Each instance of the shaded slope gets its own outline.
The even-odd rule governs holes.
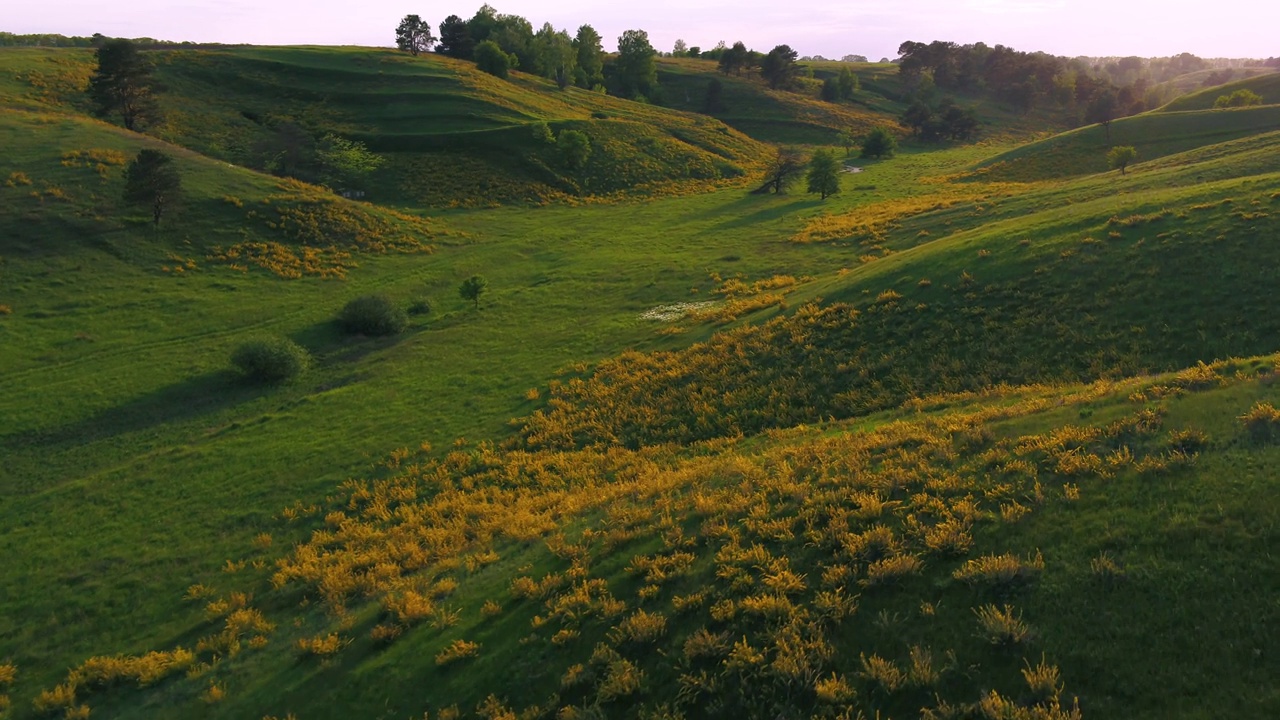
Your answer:
[[[1241,137],[1273,131],[1280,122],[1280,107],[1265,106],[1221,111],[1195,111],[1174,113],[1154,112],[1113,121],[1109,131],[1101,125],[1092,125],[1028,144],[993,157],[979,165],[978,175],[987,180],[1024,182],[1064,178],[1108,171],[1106,152],[1111,146],[1130,145],[1137,149],[1139,163]]]

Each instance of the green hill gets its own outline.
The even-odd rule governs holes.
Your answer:
[[[802,64],[812,70],[812,77],[801,77],[793,90],[772,90],[757,75],[730,76],[720,73],[714,61],[682,58],[659,59],[658,74],[665,104],[691,112],[707,112],[707,88],[713,79],[721,84],[720,106],[710,114],[751,137],[777,144],[832,145],[841,131],[850,130],[857,138],[877,126],[898,127],[898,119],[909,104],[896,64],[816,62]],[[1049,112],[1023,114],[980,94],[954,98],[967,107],[972,107],[981,122],[983,137],[1023,137],[1064,126]],[[820,100],[822,81],[848,67],[858,79],[859,87],[852,100],[837,102]]]
[[[1153,112],[1113,121],[1109,130],[1101,125],[1091,125],[1022,146],[991,157],[978,165],[977,175],[986,180],[1023,182],[1065,178],[1108,171],[1106,152],[1112,146],[1130,145],[1137,149],[1139,163],[1234,139],[1273,131],[1280,122],[1280,108],[1273,106],[1219,110],[1203,110],[1172,113]]]
[[[1210,110],[1214,108],[1214,104],[1220,96],[1229,95],[1239,90],[1248,90],[1261,96],[1263,105],[1280,104],[1280,73],[1271,72],[1205,89],[1182,96],[1160,108],[1157,112],[1176,112],[1198,110]]]
[[[727,149],[689,134],[687,156],[663,151],[686,121],[746,153],[762,146],[715,121],[549,87],[525,77],[503,84],[450,62],[362,49],[166,51],[161,68],[172,113],[158,140],[85,118],[78,98],[79,54],[0,53],[0,148],[0,418],[0,618],[0,690],[0,710],[15,718],[692,717],[1166,718],[1269,717],[1280,712],[1274,652],[1277,519],[1277,321],[1270,307],[1280,207],[1280,138],[1272,108],[1137,116],[1111,126],[1139,148],[1141,162],[1124,175],[1090,170],[1106,139],[1098,126],[1022,147],[993,140],[1003,164],[972,173],[992,147],[915,148],[842,176],[842,194],[758,196],[665,166]],[[437,219],[418,214],[445,197],[397,190],[398,173],[436,156],[520,171],[536,162],[513,152],[540,121],[591,133],[603,176],[619,172],[646,201],[452,209]],[[278,121],[363,139],[392,159],[371,190],[399,212],[242,168],[279,127]],[[173,153],[185,180],[185,205],[157,229],[120,202],[122,165],[142,146]],[[261,335],[291,338],[311,352],[312,368],[275,388],[244,383],[227,366],[232,349]],[[342,334],[332,319],[348,300],[376,292],[415,312],[403,334],[380,339]],[[830,117],[805,125],[782,97],[760,123],[791,143],[815,142]],[[636,138],[654,137],[652,166],[630,170]],[[480,273],[489,283],[478,304],[459,296],[459,282]],[[576,193],[527,194],[526,181],[503,199],[576,199]]]
[[[165,124],[151,131],[165,140],[238,165],[263,168],[273,157],[331,132],[360,141],[389,160],[369,181],[370,198],[407,206],[477,206],[704,189],[739,179],[758,168],[766,148],[711,118],[641,105],[573,88],[561,91],[548,81],[517,73],[507,82],[477,71],[473,64],[432,55],[415,58],[392,51],[351,48],[230,48],[222,50],[163,50],[150,53],[156,64]],[[94,57],[88,50],[22,50],[0,52],[0,71],[12,70],[9,88],[19,103],[63,110],[80,107],[76,90],[86,82]],[[587,133],[594,151],[581,169],[565,165],[554,145],[535,138],[533,129],[545,122],[554,134],[571,129]]]

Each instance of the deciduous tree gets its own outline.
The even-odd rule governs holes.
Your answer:
[[[124,199],[130,205],[146,207],[152,214],[154,224],[158,227],[164,214],[176,204],[181,192],[181,179],[171,157],[160,151],[149,149],[142,149],[126,168]]]
[[[485,40],[477,45],[474,54],[477,67],[482,71],[503,79],[507,78],[510,70],[518,64],[517,58],[507,53],[493,40]]]
[[[825,149],[816,151],[810,161],[807,176],[807,189],[809,193],[819,193],[822,200],[840,192],[840,165],[833,153]]]
[[[487,280],[483,277],[479,275],[473,275],[462,282],[459,287],[459,294],[462,299],[471,301],[475,304],[475,308],[478,310],[479,297],[487,290]]]
[[[416,56],[425,51],[429,50],[436,40],[432,33],[430,24],[423,20],[417,14],[409,14],[403,18],[396,30],[396,44],[398,49],[408,51],[411,55]]]
[[[385,161],[382,157],[368,150],[362,142],[350,140],[329,132],[318,143],[316,150],[316,157],[320,165],[323,181],[335,189],[352,189],[361,183]]]
[[[642,30],[627,30],[618,38],[618,57],[615,65],[618,82],[624,95],[631,97],[650,93],[657,83],[655,57],[657,53],[650,43],[646,32]]]
[[[562,90],[573,81],[577,62],[577,53],[574,47],[572,38],[564,31],[556,31],[550,23],[545,23],[534,37],[533,46],[535,69],[538,74],[549,79],[555,80]]]
[[[1111,148],[1107,155],[1107,160],[1110,167],[1121,171],[1123,176],[1126,172],[1126,167],[1137,159],[1138,154],[1135,148],[1131,146],[1118,146]]]
[[[1106,136],[1109,142],[1110,136],[1109,131],[1111,122],[1117,117],[1118,109],[1118,99],[1114,91],[1110,89],[1103,89],[1093,96],[1088,103],[1085,115],[1085,121],[1089,123],[1095,123],[1103,125],[1106,132]]]
[[[861,158],[880,158],[893,155],[897,148],[897,138],[891,131],[884,127],[876,127],[864,138],[861,148]]]
[[[851,100],[860,86],[858,78],[849,68],[846,67],[841,69],[838,78],[839,98],[846,100]]]
[[[1260,105],[1262,102],[1262,97],[1250,90],[1246,89],[1239,89],[1229,95],[1222,95],[1217,98],[1214,105],[1216,109],[1240,107],[1247,107]]]
[[[588,89],[594,88],[603,84],[603,64],[604,54],[601,42],[602,38],[591,25],[581,25],[573,42],[577,55],[577,68],[575,74],[575,81],[578,86]]]
[[[775,157],[770,163],[766,170],[764,183],[757,192],[771,192],[775,194],[784,194],[787,188],[797,180],[804,171],[805,167],[804,159],[798,152],[785,148],[779,148]]]
[[[156,118],[157,112],[152,92],[151,74],[152,66],[140,53],[131,41],[124,39],[113,39],[104,43],[96,52],[97,68],[89,80],[88,93],[94,104],[96,114],[101,118],[118,112],[125,129],[136,130],[144,121]]]
[[[591,156],[592,149],[589,137],[584,132],[573,130],[562,130],[556,141],[557,151],[565,165],[571,169],[576,170],[581,169]]]

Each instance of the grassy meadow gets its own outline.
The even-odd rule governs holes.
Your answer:
[[[599,717],[1262,718],[1280,715],[1275,594],[1280,424],[1273,266],[1279,261],[1280,169],[1274,107],[1153,113],[1077,130],[1023,144],[1037,120],[986,107],[987,140],[969,146],[905,146],[895,158],[853,164],[836,197],[752,195],[771,144],[833,145],[837,129],[892,123],[901,106],[889,67],[858,66],[863,91],[853,104],[831,105],[724,77],[726,112],[695,115],[712,68],[696,60],[661,63],[668,109],[555,86],[518,73],[506,84],[455,61],[356,48],[235,48],[157,52],[167,122],[142,136],[89,117],[80,92],[93,56],[80,50],[0,49],[0,541],[0,717],[220,718]],[[388,158],[364,203],[253,170],[258,146],[284,121],[361,139]],[[158,226],[121,203],[123,165],[142,147],[174,155],[186,188],[182,206]],[[312,368],[278,388],[244,384],[227,359],[242,342],[286,336],[311,351]],[[332,320],[348,300],[377,292],[418,309],[405,332],[386,339],[343,335]],[[557,168],[531,130],[583,129],[596,151],[584,169]],[[1105,171],[1105,147],[1124,142],[1140,151],[1126,175]],[[489,280],[476,308],[456,288],[475,273]]]

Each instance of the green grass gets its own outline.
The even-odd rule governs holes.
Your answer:
[[[1173,113],[1153,112],[1114,121],[1109,130],[1101,125],[1092,125],[1038,141],[992,157],[979,165],[984,180],[1023,182],[1064,178],[1108,171],[1106,152],[1109,147],[1127,145],[1137,148],[1139,163],[1234,139],[1273,131],[1280,120],[1280,109],[1271,106],[1221,111],[1203,110]]]
[[[1280,104],[1280,73],[1271,72],[1190,93],[1178,98],[1159,109],[1159,112],[1176,112],[1198,110],[1212,110],[1218,97],[1231,94],[1238,90],[1249,90],[1261,96],[1263,105]]]
[[[750,623],[714,625],[704,609],[676,616],[672,596],[701,590],[742,599],[715,571],[720,539],[703,533],[709,510],[691,505],[703,493],[721,503],[752,499],[723,518],[817,585],[835,549],[803,536],[808,521],[822,529],[831,509],[821,495],[904,468],[887,524],[934,512],[915,490],[954,502],[969,492],[985,505],[969,554],[1043,552],[1047,567],[1038,581],[1004,598],[951,579],[962,558],[926,556],[923,574],[890,587],[863,588],[857,615],[826,630],[838,649],[819,674],[845,676],[864,711],[910,717],[935,698],[970,704],[990,687],[1018,699],[1022,659],[1055,663],[1088,717],[1266,717],[1280,712],[1275,659],[1260,642],[1279,619],[1269,584],[1275,573],[1274,448],[1249,441],[1236,418],[1259,400],[1277,401],[1273,357],[1216,366],[1211,382],[1154,375],[1198,360],[1275,352],[1270,275],[1280,182],[1275,132],[1261,133],[1247,113],[1194,113],[1143,126],[1156,141],[1128,175],[1094,175],[1014,187],[953,177],[1008,145],[907,151],[843,177],[844,193],[823,203],[809,196],[751,197],[741,188],[602,204],[451,210],[428,219],[337,199],[226,164],[247,136],[232,110],[275,93],[286,110],[377,142],[437,142],[411,132],[416,112],[431,112],[443,135],[469,135],[455,157],[482,158],[533,118],[601,133],[593,141],[664,143],[686,118],[594,95],[559,115],[557,95],[530,78],[461,92],[466,68],[366,49],[252,49],[172,55],[162,69],[179,99],[234,70],[244,80],[202,107],[209,124],[178,117],[161,133],[223,159],[215,159],[77,116],[77,97],[0,72],[0,146],[7,149],[0,185],[0,387],[0,554],[0,618],[0,661],[18,665],[13,716],[31,717],[31,700],[89,656],[193,646],[220,626],[182,596],[190,584],[247,592],[277,626],[265,647],[225,658],[204,677],[94,693],[87,701],[101,717],[410,717],[456,704],[468,713],[491,693],[517,709],[547,702],[569,664],[584,663],[620,618],[587,620],[563,647],[531,624],[543,603],[510,597],[510,580],[568,569],[545,545],[553,534],[517,535],[523,516],[507,511],[567,487],[575,491],[549,512],[571,542],[588,529],[621,535],[589,546],[590,569],[619,599],[669,615],[668,633],[651,649],[618,647],[648,675],[642,695],[601,705],[610,717],[674,701],[682,639],[703,624],[763,643],[769,630]],[[520,436],[515,419],[547,407],[551,383],[586,377],[626,350],[700,353],[693,343],[774,317],[787,329],[797,306],[816,299],[859,308],[860,320],[804,348],[782,339],[732,379],[759,391],[765,367],[787,380],[807,370],[785,364],[810,351],[849,366],[822,379],[842,387],[750,432],[700,445],[527,455],[500,448]],[[408,483],[421,505],[492,493],[471,512],[495,514],[492,530],[467,538],[466,554],[492,545],[500,559],[478,570],[431,566],[461,583],[445,603],[462,613],[452,628],[416,627],[384,649],[368,638],[379,613],[375,596],[351,598],[346,620],[327,613],[310,581],[272,589],[269,566],[223,572],[226,561],[285,559],[339,508],[378,529],[345,481],[410,475],[441,467]],[[1210,439],[1190,469],[1067,478],[1044,460],[1040,505],[1029,477],[996,475],[1002,442],[1076,425],[1103,427],[1148,406],[1165,412],[1161,433],[1126,441],[1138,457],[1167,452],[1167,431],[1196,427]],[[184,208],[157,232],[120,202],[120,165],[97,166],[69,153],[112,149],[127,158],[146,145],[176,154],[188,193]],[[655,305],[714,299],[715,275],[752,281],[792,274],[785,301],[726,322],[681,320],[679,333],[638,316]],[[274,243],[295,251],[331,238],[352,254],[343,279],[283,279],[258,266],[241,273],[210,255],[236,242]],[[240,342],[267,334],[288,337],[312,351],[314,367],[276,390],[238,384],[228,359]],[[886,693],[857,675],[862,651],[905,662],[910,643],[955,651],[960,668],[931,687]],[[344,338],[331,321],[346,301],[372,292],[433,307],[393,339]],[[661,551],[675,524],[698,539],[690,572],[644,602],[631,557]],[[798,245],[789,239],[826,215],[867,215],[917,202],[928,206],[892,220],[876,236]],[[1012,602],[1037,631],[1029,646],[1005,652],[975,638],[974,606]],[[764,676],[734,685],[760,691],[744,705],[726,693],[722,717],[758,714],[784,694]],[[14,72],[75,73],[62,55],[4,51],[0,63]],[[299,658],[294,641],[335,631],[354,641],[332,661]],[[640,187],[666,170],[628,167],[629,155],[604,149],[593,174],[622,173]],[[460,103],[423,102],[420,110],[367,101],[414,87]],[[482,643],[479,658],[439,668],[434,656],[456,638]],[[784,140],[822,142],[780,111],[760,111]],[[490,282],[478,312],[456,294],[459,281],[479,272]],[[864,456],[843,444],[877,431],[909,434]],[[1126,569],[1117,585],[1099,581],[1088,565],[1103,550]],[[281,209],[313,212],[319,235],[280,225]],[[772,539],[749,523],[765,518],[794,525],[793,540]],[[1010,498],[1033,509],[1017,523],[996,519]],[[374,247],[410,235],[434,250]],[[559,702],[591,702],[591,688],[564,691]],[[286,521],[283,508],[313,505],[321,512]],[[227,688],[219,704],[199,699],[213,681]],[[810,686],[790,688],[797,707],[814,703]],[[715,378],[681,376],[714,398]],[[485,599],[504,605],[494,619],[478,613]],[[1013,391],[990,386],[1033,381],[1052,383]],[[1079,485],[1080,500],[1067,500],[1063,482]],[[422,212],[408,192],[394,204]],[[602,424],[622,414],[600,405]],[[1104,374],[1116,383],[1080,387]],[[634,407],[658,407],[649,392]]]

